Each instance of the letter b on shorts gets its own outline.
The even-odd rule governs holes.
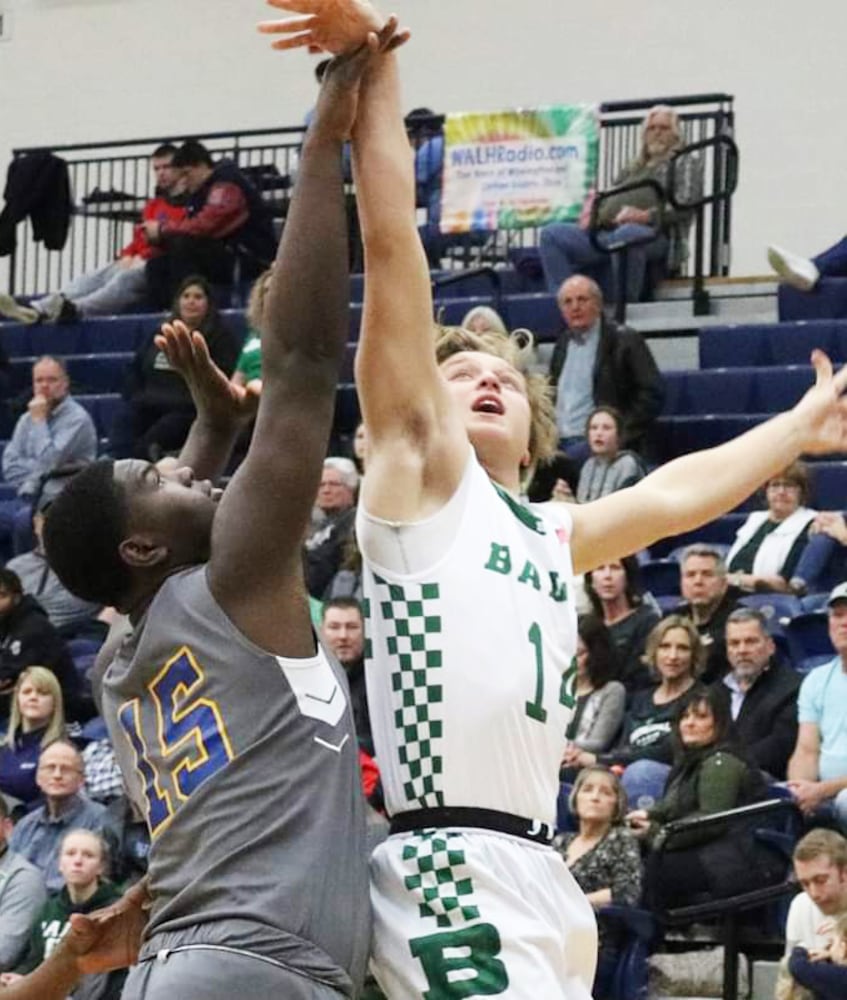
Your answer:
[[[505,991],[509,984],[506,966],[496,957],[502,948],[497,928],[490,924],[478,924],[473,926],[410,940],[411,955],[420,959],[429,987],[423,994],[424,1000],[460,1000],[471,997],[496,995]]]

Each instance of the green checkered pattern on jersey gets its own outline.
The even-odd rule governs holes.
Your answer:
[[[369,615],[378,614],[381,620],[386,647],[377,654],[390,657],[395,726],[398,732],[398,751],[405,797],[421,809],[443,806],[443,792],[441,788],[442,758],[439,751],[443,732],[443,723],[439,707],[443,701],[443,690],[439,676],[443,660],[441,645],[440,585],[433,583],[399,585],[390,583],[375,575],[376,593],[368,608]]]
[[[472,881],[465,872],[465,854],[454,842],[462,834],[432,830],[417,834],[404,846],[403,861],[414,862],[416,874],[406,876],[404,880],[405,887],[415,895],[419,902],[420,917],[434,917],[441,928],[479,918],[479,909],[469,901],[473,891]]]

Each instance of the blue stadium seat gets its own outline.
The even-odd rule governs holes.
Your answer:
[[[814,382],[814,373],[811,365],[790,365],[783,367],[762,368],[755,372],[751,409],[763,413],[777,413],[792,408]]]
[[[643,563],[640,567],[641,580],[644,590],[649,591],[655,597],[662,597],[679,595],[680,589],[680,570],[679,563],[671,559],[659,559]]]
[[[784,284],[780,285],[778,291],[778,309],[780,320],[847,318],[847,278],[839,278],[825,277],[820,280],[811,292],[803,292]]]
[[[819,509],[840,510],[847,508],[847,462],[821,462],[815,464],[811,467],[812,489],[812,495],[815,507]]]
[[[763,328],[759,326],[732,326],[714,327],[701,330],[698,337],[699,363],[701,369],[754,366],[768,363],[765,351]]]
[[[339,384],[336,392],[335,415],[333,426],[334,432],[346,435],[352,434],[361,419],[359,403],[355,385],[351,383]]]
[[[721,368],[709,370],[688,372],[686,380],[687,400],[690,414],[743,414],[756,411],[757,407],[751,403],[751,399],[756,369],[745,369]]]
[[[822,657],[831,658],[836,654],[829,639],[827,614],[823,612],[806,612],[795,615],[785,626],[785,633],[792,661],[797,666],[812,657]]]
[[[660,461],[667,461],[678,456],[726,442],[765,420],[770,415],[759,413],[726,415],[705,414],[669,417],[660,417],[657,422],[657,450]]]
[[[544,293],[530,293],[508,296],[506,310],[508,317],[508,324],[512,329],[521,328],[530,330],[539,342],[554,341],[562,328],[563,322],[554,296]]]
[[[748,594],[739,600],[739,604],[758,611],[766,619],[771,635],[784,634],[788,622],[796,616],[802,613],[802,606],[799,599],[793,595],[775,593],[769,594]]]

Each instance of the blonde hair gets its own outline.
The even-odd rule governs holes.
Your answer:
[[[695,679],[699,677],[706,665],[707,653],[702,641],[701,637],[690,618],[677,614],[673,614],[659,621],[648,635],[643,660],[648,666],[652,675],[656,678],[660,678],[656,664],[658,648],[667,633],[673,629],[682,629],[688,635],[691,649],[691,674]]]
[[[109,843],[102,834],[95,830],[82,827],[76,827],[69,830],[62,836],[59,846],[59,853],[60,857],[66,841],[72,836],[83,834],[89,837],[98,845],[100,852],[101,870],[98,882],[108,879],[110,868],[110,850]]]
[[[255,280],[251,289],[246,310],[246,317],[249,328],[260,336],[264,333],[263,324],[264,310],[273,268],[269,268]]]
[[[44,666],[30,666],[23,670],[17,680],[11,700],[9,729],[5,741],[6,745],[14,747],[17,732],[23,728],[23,721],[19,705],[18,696],[20,690],[26,681],[31,682],[40,693],[52,695],[53,701],[53,710],[45,732],[39,743],[42,749],[61,738],[65,732],[65,721],[63,699],[60,685],[54,673]]]
[[[500,358],[509,364],[524,377],[531,418],[529,449],[530,458],[529,469],[522,478],[530,478],[537,464],[551,458],[555,453],[558,441],[558,435],[550,386],[546,377],[529,369],[532,357],[532,335],[527,330],[517,330],[508,335],[490,331],[475,333],[459,327],[435,326],[435,348],[436,360],[439,366],[455,354],[463,352],[480,352]]]

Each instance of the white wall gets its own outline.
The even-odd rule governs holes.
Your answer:
[[[847,158],[845,41],[847,37],[847,0],[647,0],[395,0],[391,5],[415,34],[403,57],[407,108],[425,104],[437,110],[474,110],[575,100],[612,100],[721,90],[735,95],[742,170],[734,218],[734,274],[766,273],[762,246],[771,239],[808,253],[821,249],[847,232],[847,207],[843,196]],[[254,31],[254,22],[275,13],[257,0],[0,0],[0,8],[13,13],[13,39],[0,45],[0,171],[5,170],[11,147],[296,124],[315,97],[309,59],[304,54],[276,54]]]

